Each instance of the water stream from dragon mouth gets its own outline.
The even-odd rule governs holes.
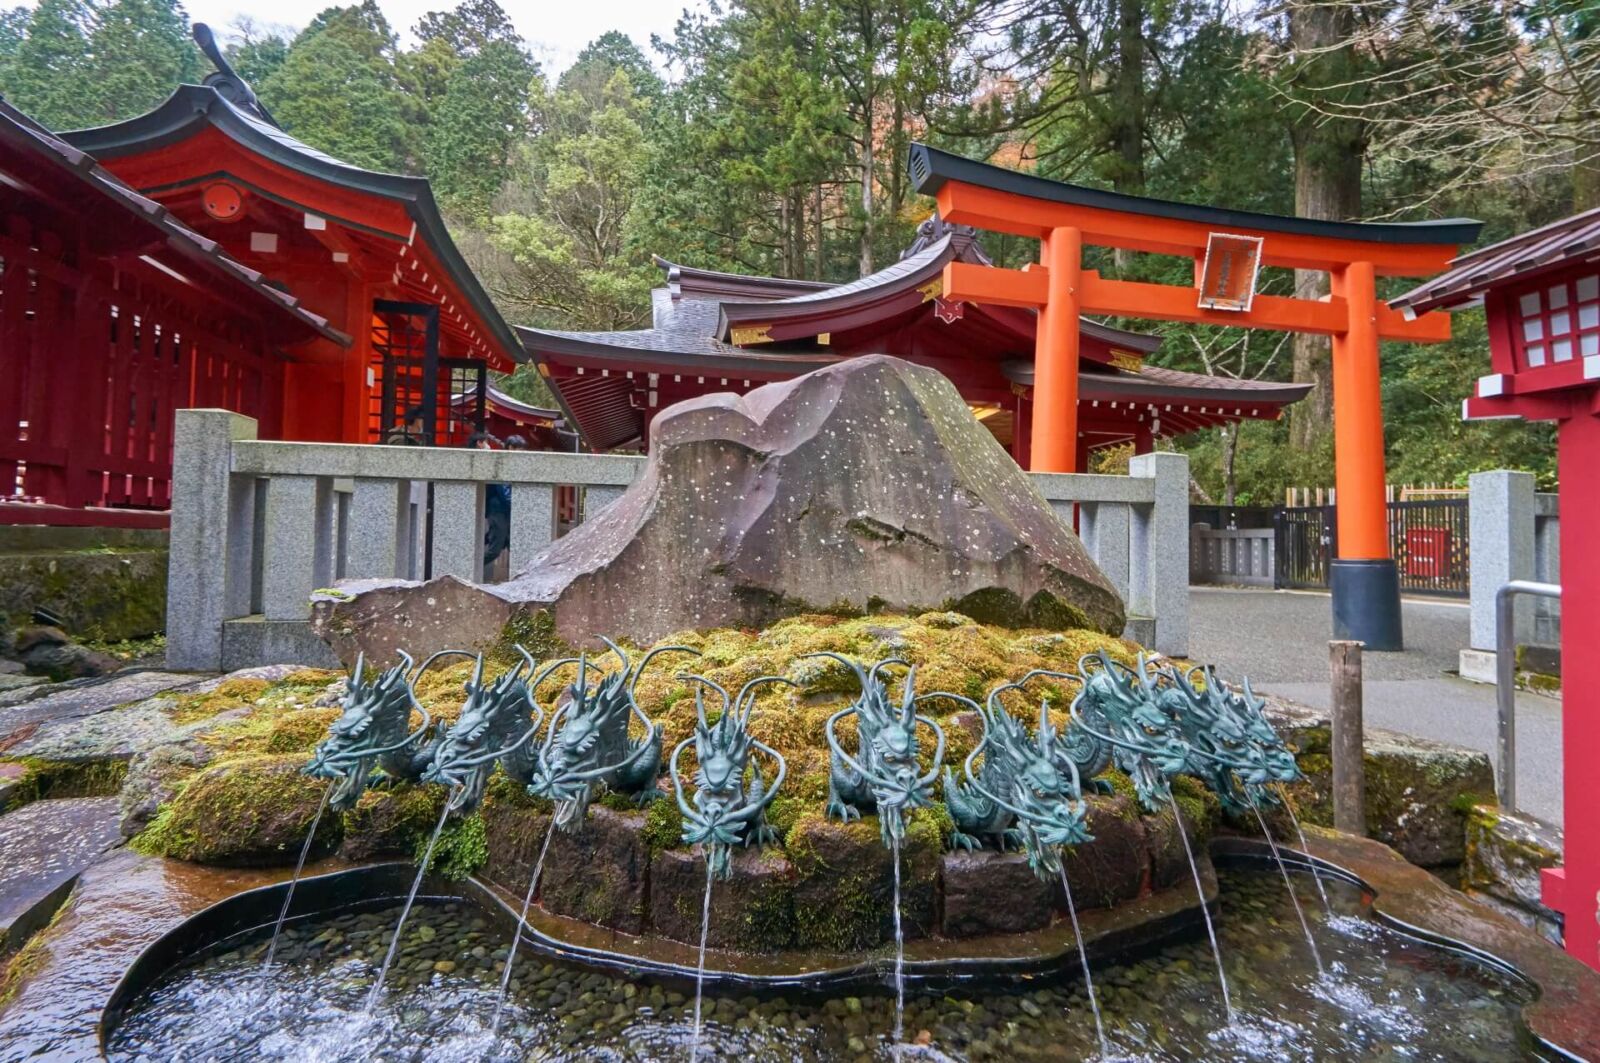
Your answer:
[[[895,1018],[892,1042],[895,1053],[904,1040],[905,985],[904,972],[904,940],[901,903],[901,879],[900,840],[897,835],[891,834],[891,850],[893,866],[893,923],[896,949],[893,976],[896,996],[895,1003]]]
[[[521,910],[517,927],[509,949],[495,1006],[490,1034],[498,1034],[504,1001],[511,979],[512,969],[518,946],[526,928],[528,911],[541,876],[543,866],[556,826],[556,817],[552,814],[550,823],[532,872]]]
[[[1303,853],[1309,854],[1309,846],[1305,833],[1292,804],[1285,796],[1282,802],[1283,807],[1287,810],[1298,836]],[[1332,911],[1330,902],[1324,886],[1321,872],[1315,861],[1311,861],[1308,854],[1314,879],[1326,914],[1331,916]]]
[[[1327,972],[1302,907],[1294,890],[1279,848],[1267,824],[1254,793],[1249,793],[1251,805],[1279,869],[1296,914],[1304,932],[1305,938],[1317,968],[1319,977],[1326,977]]]
[[[1102,1015],[1095,991],[1089,963],[1064,862],[1060,870],[1060,876],[1072,924],[1084,976],[1086,993],[1092,1010],[1101,1059],[1110,1059],[1109,1045],[1104,1029]]]
[[[702,907],[702,917],[697,966],[692,1038],[689,1059],[690,1063],[696,1063],[702,1034],[702,1013],[705,960],[709,923],[710,905],[714,874],[714,864],[709,842],[705,851],[706,875]]]
[[[274,959],[282,929],[291,905],[295,890],[302,873],[309,851],[313,844],[320,821],[330,802],[336,781],[331,779],[325,790],[316,813],[313,818],[287,889],[284,900],[275,924],[270,944],[262,964],[263,973],[270,971]]]
[[[403,907],[392,938],[377,978],[368,995],[365,1006],[366,1013],[370,1015],[379,999],[384,982],[400,944],[402,930],[412,907],[424,876],[429,866],[433,852],[451,809],[455,792],[445,802],[438,822],[428,842],[406,901]]]
[[[1235,1015],[1218,943],[1216,931],[1210,911],[1205,899],[1203,887],[1187,830],[1175,797],[1169,792],[1168,797],[1191,870],[1212,950],[1229,1027],[1235,1024]]]

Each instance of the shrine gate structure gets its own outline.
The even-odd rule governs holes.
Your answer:
[[[1336,465],[1338,556],[1330,566],[1334,636],[1362,641],[1373,650],[1400,650],[1403,645],[1398,576],[1389,546],[1379,359],[1379,341],[1440,342],[1450,337],[1448,316],[1395,310],[1377,297],[1378,276],[1429,276],[1445,268],[1461,245],[1476,239],[1481,223],[1468,220],[1373,224],[1314,220],[1183,204],[1081,187],[970,160],[919,144],[912,147],[909,169],[918,192],[936,197],[940,216],[949,223],[1040,239],[1040,262],[1018,271],[954,261],[944,268],[942,298],[951,301],[1038,309],[1034,367],[1033,469],[1044,471],[1077,472],[1080,364],[1079,316],[1096,314],[1323,334],[1332,337]],[[1110,279],[1082,266],[1085,245],[1181,257],[1193,260],[1196,286],[1186,287]],[[1330,275],[1332,296],[1316,301],[1254,293],[1256,276],[1262,266],[1324,271]]]
[[[1464,418],[1521,418],[1558,424],[1563,689],[1562,728],[1564,866],[1542,871],[1542,903],[1563,915],[1566,950],[1593,967],[1600,968],[1600,775],[1600,694],[1588,680],[1586,664],[1600,640],[1600,567],[1589,548],[1600,535],[1600,491],[1594,487],[1594,470],[1600,466],[1600,244],[1600,210],[1592,210],[1457,258],[1449,271],[1391,302],[1412,313],[1485,307],[1492,372],[1480,378],[1463,408]]]
[[[667,282],[653,291],[651,328],[624,331],[570,332],[518,327],[523,345],[590,449],[636,449],[646,444],[654,415],[673,403],[712,392],[743,391],[865,354],[888,354],[937,369],[955,385],[973,413],[1024,469],[1039,467],[1032,455],[1037,315],[1032,309],[963,303],[943,297],[944,272],[954,262],[979,268],[990,264],[973,231],[946,225],[936,214],[920,224],[917,239],[895,264],[844,284],[743,275],[697,268],[656,258]],[[1160,338],[1082,320],[1073,323],[1080,368],[1077,465],[1084,468],[1093,449],[1131,444],[1136,454],[1150,452],[1156,438],[1249,419],[1277,419],[1309,386],[1217,377],[1149,365],[1145,359],[1160,346]]]

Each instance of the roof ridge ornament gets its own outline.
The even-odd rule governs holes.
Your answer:
[[[192,36],[199,48],[217,69],[206,75],[202,82],[235,107],[278,128],[282,129],[250,86],[235,69],[223,54],[208,24],[196,22],[192,27]]]
[[[917,225],[915,240],[898,257],[903,261],[927,249],[948,235],[954,237],[957,242],[967,245],[959,249],[981,265],[993,265],[993,261],[984,250],[979,242],[978,231],[975,227],[967,225],[957,225],[946,223],[938,213],[934,212]]]

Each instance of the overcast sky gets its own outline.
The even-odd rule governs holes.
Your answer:
[[[626,32],[647,56],[659,64],[659,58],[650,48],[651,34],[669,36],[683,8],[701,8],[699,0],[532,0],[500,0],[548,74],[558,73],[570,65],[585,45],[610,29]],[[251,16],[257,23],[303,28],[317,13],[340,0],[183,0],[191,20],[208,23],[221,34],[241,15]],[[379,6],[393,27],[405,38],[419,17],[427,11],[453,7],[456,0],[379,0]]]

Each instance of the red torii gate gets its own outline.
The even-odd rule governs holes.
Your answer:
[[[1044,471],[1073,472],[1077,453],[1078,317],[1087,313],[1324,334],[1332,337],[1336,464],[1338,557],[1330,567],[1334,634],[1382,651],[1403,648],[1397,573],[1389,548],[1378,341],[1442,342],[1450,337],[1449,318],[1436,312],[1414,317],[1391,308],[1376,297],[1377,276],[1427,276],[1445,269],[1460,245],[1476,239],[1481,223],[1465,220],[1381,224],[1321,221],[1183,204],[1080,187],[970,160],[918,144],[911,148],[910,170],[919,192],[935,196],[944,222],[1041,239],[1040,262],[1018,271],[956,262],[944,268],[945,299],[1036,308],[1040,316],[1036,342],[1033,468]],[[1081,267],[1084,244],[1191,258],[1195,265],[1195,288],[1111,279]],[[1329,272],[1332,295],[1319,301],[1254,294],[1255,276],[1261,265]]]

